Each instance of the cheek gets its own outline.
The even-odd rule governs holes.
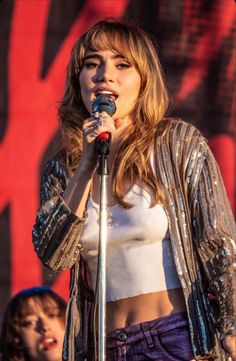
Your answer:
[[[91,101],[90,97],[89,90],[91,87],[89,81],[89,80],[85,74],[81,73],[80,78],[80,88],[82,100],[85,106],[89,113],[90,111],[91,113]]]
[[[80,74],[79,79],[80,87],[83,92],[87,92],[94,86],[93,79],[94,75],[93,73],[89,73],[85,71],[82,70]]]
[[[140,77],[135,77],[133,80],[131,87],[132,87],[134,96],[136,98],[138,97],[141,85],[141,81]]]
[[[129,82],[127,82],[127,93],[126,91],[127,99],[128,99],[131,101],[127,102],[127,106],[132,108],[134,105],[139,95],[140,88],[141,82],[140,83],[140,78],[136,77],[132,77],[134,78],[129,79]]]
[[[23,345],[23,347],[28,351],[26,352],[30,355],[35,355],[37,351],[36,350],[37,342],[38,342],[37,338],[34,333],[30,332],[22,332],[21,337],[21,341]]]
[[[63,342],[65,331],[65,326],[60,320],[59,322],[55,322],[55,323],[51,325],[51,327],[53,331],[58,338],[58,340],[62,340]]]
[[[84,76],[82,73],[80,76],[79,82],[82,96],[84,94],[87,87],[86,82],[84,78]]]
[[[135,75],[131,76],[126,79],[124,92],[130,100],[135,101],[138,97],[141,85],[141,79],[139,75],[137,77],[136,73]]]

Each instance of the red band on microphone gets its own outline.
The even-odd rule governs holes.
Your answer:
[[[105,139],[109,140],[109,136],[110,136],[108,132],[104,132],[99,135],[97,137],[98,140]]]

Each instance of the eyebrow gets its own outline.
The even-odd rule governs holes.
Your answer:
[[[103,58],[102,56],[96,53],[90,53],[92,54],[87,54],[89,55],[85,56],[83,60],[87,60],[92,58],[96,58],[100,60],[104,59]],[[110,58],[115,59],[124,59],[129,60],[126,57],[120,54],[115,54]]]

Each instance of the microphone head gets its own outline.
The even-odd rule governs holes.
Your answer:
[[[102,94],[98,95],[92,105],[92,111],[94,112],[98,112],[100,113],[104,111],[105,112],[109,115],[112,116],[116,111],[116,106],[114,101],[112,98],[105,94]]]

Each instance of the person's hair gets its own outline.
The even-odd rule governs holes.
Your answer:
[[[124,179],[129,179],[131,185],[138,181],[146,185],[152,196],[152,205],[163,199],[149,160],[154,137],[157,132],[157,126],[166,114],[169,104],[169,99],[163,76],[162,70],[154,42],[148,34],[138,27],[126,22],[111,20],[101,20],[87,30],[76,42],[72,50],[71,56],[67,71],[67,77],[64,95],[59,105],[58,112],[66,154],[66,164],[73,173],[82,154],[82,128],[83,120],[89,116],[88,112],[82,100],[79,81],[80,72],[83,66],[84,57],[87,50],[113,50],[129,59],[138,72],[141,78],[141,85],[139,95],[131,113],[132,122],[127,128],[120,143],[115,160],[113,172],[113,191],[116,202],[128,209],[131,205],[122,200],[125,194]]]
[[[4,315],[0,338],[0,361],[30,361],[26,351],[21,341],[20,332],[24,318],[31,310],[30,306],[28,301],[32,299],[46,312],[48,307],[50,307],[54,302],[58,306],[60,314],[59,315],[63,323],[65,322],[66,302],[61,297],[48,287],[41,286],[39,287],[34,287],[22,290],[13,297],[12,297],[7,306]]]

